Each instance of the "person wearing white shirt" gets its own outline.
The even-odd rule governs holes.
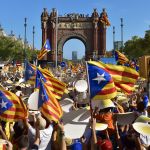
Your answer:
[[[53,130],[53,128],[51,124],[46,128],[46,120],[40,116],[38,117],[39,121],[40,139],[39,150],[51,150],[51,146],[50,142]],[[32,145],[33,145],[36,133],[36,129],[31,126],[27,121],[26,123],[28,127],[28,135],[30,143],[30,147],[32,147]]]

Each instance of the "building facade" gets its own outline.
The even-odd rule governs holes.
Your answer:
[[[70,14],[67,14],[63,16],[58,16],[57,10],[53,8],[49,15],[45,7],[42,13],[41,18],[42,38],[42,46],[46,40],[47,39],[49,39],[51,45],[51,49],[53,49],[42,59],[48,61],[55,62],[56,56],[56,48],[57,50],[58,61],[61,62],[63,58],[63,47],[66,41],[73,38],[81,40],[84,44],[86,49],[85,52],[85,59],[87,60],[92,59],[95,54],[97,55],[97,58],[104,55],[106,50],[106,33],[107,23],[106,25],[107,18],[107,14],[104,8],[102,12],[99,16],[99,14],[95,8],[91,16],[87,15],[74,13]]]
[[[77,56],[77,51],[72,51],[72,59],[73,61],[77,61],[78,57]]]

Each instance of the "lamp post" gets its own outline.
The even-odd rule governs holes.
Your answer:
[[[27,18],[25,18],[24,21],[25,21],[24,26],[25,30],[24,41],[24,60],[26,60],[26,47],[27,41],[26,34],[27,22]]]
[[[113,49],[115,52],[115,26],[113,26]]]
[[[124,27],[123,22],[123,18],[120,18],[121,22],[121,49],[123,53],[123,25]]]
[[[33,35],[33,47],[32,45],[34,51],[34,40],[35,30],[35,26],[33,26],[33,33],[32,31]]]

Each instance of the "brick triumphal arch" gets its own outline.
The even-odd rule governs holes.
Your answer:
[[[74,13],[70,14],[66,14],[63,16],[57,16],[57,10],[53,8],[51,12],[50,15],[44,7],[44,11],[43,11],[41,16],[42,34],[42,44],[43,46],[45,39],[49,39],[51,46],[52,50],[44,57],[44,60],[48,60],[49,61],[54,62],[56,57],[56,45],[57,43],[58,61],[61,62],[63,57],[63,47],[66,41],[70,39],[75,38],[80,40],[84,43],[85,47],[85,59],[87,60],[92,59],[95,57],[99,58],[100,57],[104,55],[106,50],[106,27],[109,23],[107,19],[107,14],[104,8],[101,14],[98,13],[96,9],[95,8],[91,16],[82,14],[78,14]]]

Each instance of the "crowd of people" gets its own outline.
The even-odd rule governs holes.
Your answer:
[[[77,111],[80,109],[87,109],[90,114],[86,128],[83,135],[75,139],[72,139],[66,136],[65,124],[62,119],[57,122],[49,121],[39,112],[30,111],[29,108],[27,117],[23,120],[19,120],[18,122],[6,122],[0,119],[0,149],[17,150],[72,150],[135,150],[139,150],[150,149],[150,136],[146,135],[143,130],[143,134],[134,128],[133,124],[137,122],[148,124],[150,121],[149,117],[150,113],[149,99],[146,92],[145,81],[140,78],[139,79],[136,84],[136,88],[131,95],[126,95],[125,93],[119,92],[115,98],[107,100],[101,100],[101,103],[95,103],[90,101],[83,103],[82,97],[79,96],[81,93],[75,89],[73,83],[75,80],[82,79],[87,80],[85,69],[73,74],[69,71],[61,76],[61,73],[55,72],[54,75],[61,80],[62,77],[68,85],[69,93],[64,95],[61,101],[62,101],[66,98],[72,99],[73,104],[69,112],[73,111]],[[1,89],[6,89],[11,91],[24,100],[23,97],[27,95],[29,96],[34,89],[32,85],[30,93],[25,93],[28,91],[23,89],[28,87],[22,87],[22,83],[18,81],[23,77],[23,70],[18,68],[15,72],[8,70],[5,72],[1,70]],[[125,123],[119,121],[118,113],[119,114],[127,115],[132,113],[132,117],[131,121],[125,120]],[[88,91],[86,91],[86,95],[88,98]],[[97,128],[99,124],[101,128]],[[69,76],[72,77],[69,81]],[[74,133],[79,132],[77,131],[73,131]],[[81,130],[79,126],[78,130]]]

